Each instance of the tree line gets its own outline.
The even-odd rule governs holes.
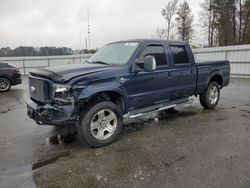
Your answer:
[[[224,46],[231,45],[250,44],[250,0],[204,0],[201,4],[201,10],[199,13],[199,17],[196,25],[200,27],[202,32],[205,37],[206,41],[206,46]],[[176,39],[191,42],[194,36],[194,17],[189,5],[187,1],[180,3],[176,0],[172,0],[162,9],[161,14],[165,18],[166,22],[166,27],[157,29],[156,33],[158,38],[172,39]]]
[[[93,49],[88,50],[84,49],[79,51],[74,51],[70,48],[66,47],[43,47],[37,48],[26,46],[21,46],[14,49],[10,49],[9,47],[3,48],[0,49],[0,57],[4,57],[23,56],[45,56],[64,55],[71,55],[74,53],[94,53],[97,51]]]
[[[14,49],[10,49],[9,47],[3,48],[0,49],[0,55],[1,57],[22,56],[45,56],[62,55],[70,55],[74,52],[73,51],[71,48],[65,47],[43,47],[37,48],[26,46],[21,46]]]

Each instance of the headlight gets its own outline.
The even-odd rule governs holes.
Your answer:
[[[64,92],[69,90],[69,86],[65,85],[55,85],[55,89],[57,89],[54,91],[59,92]]]
[[[62,85],[56,84],[53,86],[54,94],[54,100],[56,103],[63,104],[74,104],[74,93],[70,87],[71,86],[66,85]]]

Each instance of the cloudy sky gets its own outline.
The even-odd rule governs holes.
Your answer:
[[[164,20],[161,14],[161,10],[168,2],[168,0],[70,0],[0,0],[0,47],[9,47],[14,48],[21,45],[38,47],[41,46],[66,46],[75,49],[79,49],[80,43],[80,31],[82,31],[82,47],[84,44],[84,38],[87,38],[87,8],[90,8],[91,44],[91,48],[99,47],[108,42],[119,40],[135,38],[149,38],[154,35],[156,29],[164,27]],[[195,16],[196,23],[202,0],[187,0]],[[193,41],[201,40],[196,32],[197,37]]]

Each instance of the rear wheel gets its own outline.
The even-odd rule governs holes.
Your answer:
[[[218,104],[220,96],[220,87],[217,82],[211,82],[208,87],[206,91],[205,93],[204,91],[204,93],[200,95],[200,104],[206,109],[212,109]]]
[[[115,141],[118,137],[121,131],[123,118],[122,115],[120,108],[115,104],[111,102],[109,102],[103,101],[105,102],[100,102],[89,107],[81,116],[81,121],[77,128],[79,141],[82,143],[86,143],[94,147],[98,147],[102,146],[107,145]]]
[[[11,82],[8,78],[2,77],[0,77],[0,92],[2,92],[9,91],[11,87]]]

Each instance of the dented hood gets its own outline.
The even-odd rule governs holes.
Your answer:
[[[71,65],[68,65],[52,67],[42,68],[38,68],[30,72],[31,75],[50,79],[51,80],[57,82],[66,82],[73,78],[80,76],[98,72],[110,70],[118,67],[116,66],[108,65],[88,64],[75,64]]]

